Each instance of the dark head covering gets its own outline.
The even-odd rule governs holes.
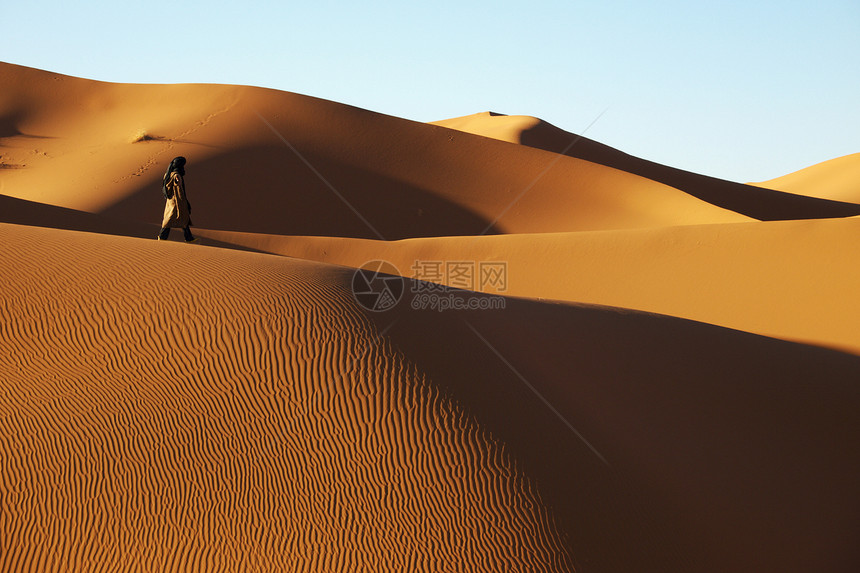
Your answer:
[[[163,178],[163,184],[162,188],[164,196],[168,198],[167,184],[173,172],[178,172],[181,176],[185,175],[184,167],[186,163],[186,157],[178,156],[171,161]]]

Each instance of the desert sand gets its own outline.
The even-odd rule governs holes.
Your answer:
[[[110,84],[0,63],[0,381],[0,571],[851,571],[860,564],[856,543],[860,510],[860,319],[856,257],[860,226],[855,155],[749,186],[654,164],[526,116],[483,114],[424,124],[297,94],[247,86]],[[176,154],[188,157],[186,178],[199,244],[154,241],[162,215],[161,175]],[[400,274],[380,278],[404,287],[403,297],[387,310],[371,311],[356,294],[356,269],[376,260],[389,261]],[[426,274],[427,264],[505,264],[503,282]],[[429,291],[462,304],[456,309],[421,308]]]
[[[768,181],[750,184],[798,194],[846,202],[860,203],[860,152],[826,161]]]
[[[435,237],[386,242],[338,237],[296,237],[200,230],[201,236],[253,250],[355,267],[375,258],[389,261],[405,276],[426,280],[428,271],[415,261],[503,261],[507,279],[502,286],[493,281],[475,282],[471,289],[494,294],[615,306],[681,317],[760,334],[836,348],[860,355],[860,305],[849,303],[860,290],[860,266],[857,262],[860,218],[837,219],[680,226],[651,229],[567,233],[511,234],[476,237]],[[456,276],[442,276],[438,282],[454,287],[464,286]]]
[[[833,201],[850,201],[852,196],[846,193],[847,197],[805,193],[812,186],[786,185],[780,180],[762,182],[754,187],[673,168],[633,156],[577,134],[570,133],[537,118],[526,116],[507,116],[490,112],[485,112],[468,116],[435,122],[433,124],[576,157],[645,177],[682,190],[708,202],[762,220],[803,219],[860,215],[856,205],[837,204]],[[835,179],[828,184],[854,188],[851,177],[857,173],[857,158],[852,159],[837,159],[839,166],[823,166],[818,174],[827,173],[827,177]],[[823,198],[830,201],[820,201],[815,198]],[[831,175],[838,170],[839,176]]]

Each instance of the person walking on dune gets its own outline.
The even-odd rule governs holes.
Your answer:
[[[184,181],[186,159],[180,156],[174,158],[169,165],[162,181],[162,191],[166,201],[161,231],[158,236],[158,240],[167,240],[171,228],[183,228],[185,242],[193,242],[197,240],[190,231],[191,221],[190,217],[191,207],[187,198]]]

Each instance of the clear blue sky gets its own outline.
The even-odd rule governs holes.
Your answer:
[[[602,111],[607,110],[585,135],[632,154],[682,168],[737,181],[764,180],[831,158],[860,151],[860,0],[763,1],[534,1],[338,2],[323,0],[296,2],[82,2],[21,0],[4,4],[0,60],[105,81],[150,83],[205,82],[258,85],[316,96],[414,120],[429,121],[484,111],[537,116],[569,131],[582,132]]]

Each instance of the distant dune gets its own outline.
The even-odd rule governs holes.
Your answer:
[[[806,219],[860,215],[858,206],[835,202],[842,199],[814,195],[832,201],[825,201],[803,196],[807,193],[785,193],[790,189],[754,187],[685,171],[638,158],[584,137],[570,133],[537,118],[526,116],[508,116],[487,112],[433,123],[437,125],[559,153],[633,173],[684,191],[707,202],[762,220]]]
[[[750,185],[762,186],[789,192],[832,200],[856,203],[860,203],[860,152],[820,163],[781,177],[759,183],[750,183]]]
[[[648,162],[526,116],[479,114],[427,125],[297,94],[243,86],[110,84],[0,63],[0,571],[474,571],[595,572],[854,571],[860,566],[860,417],[860,314],[855,299],[860,283],[853,247],[860,231],[854,155],[755,186],[728,182]],[[159,181],[175,155],[188,157],[186,179],[199,245],[154,241],[164,206]],[[388,310],[369,311],[364,289],[385,284]],[[371,261],[387,261],[403,275],[358,276]],[[504,273],[484,282],[477,268],[499,263]]]

